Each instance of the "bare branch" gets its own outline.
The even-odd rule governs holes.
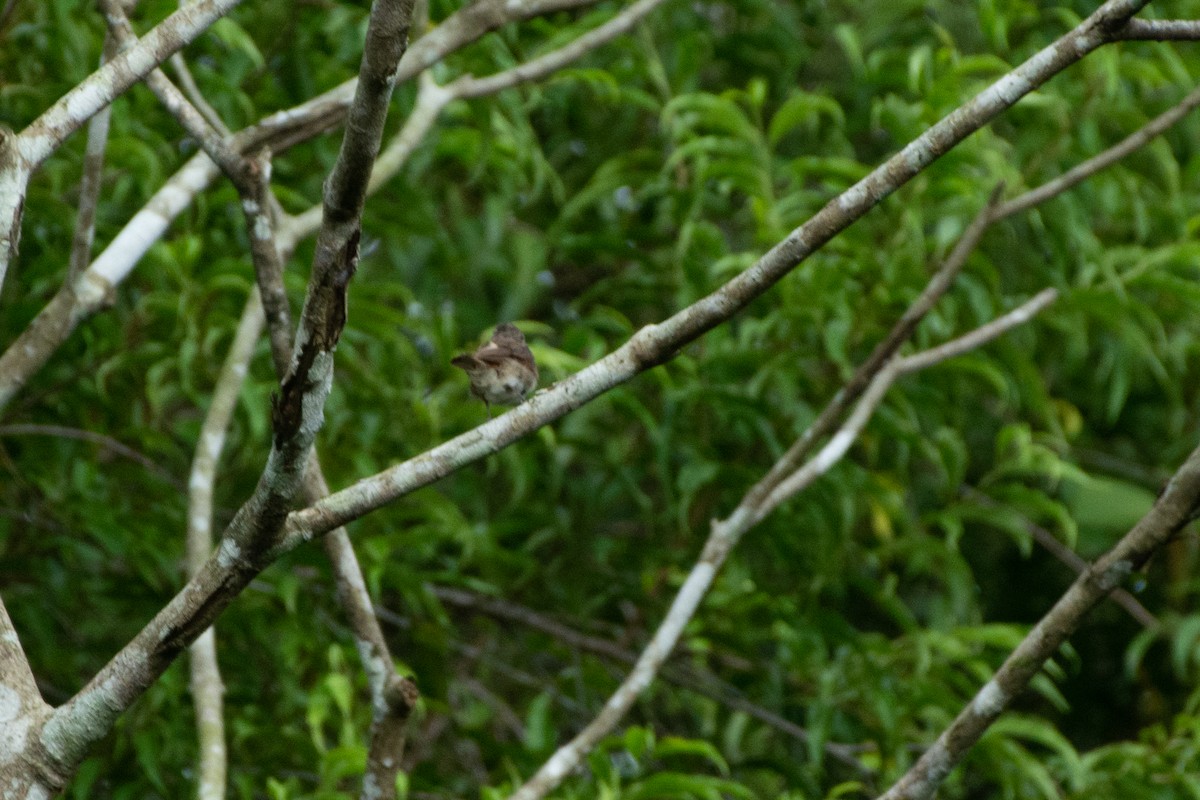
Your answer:
[[[377,0],[370,13],[359,86],[343,146],[329,184],[334,213],[326,213],[289,372],[274,408],[272,449],[258,487],[227,528],[220,547],[204,562],[182,591],[73,698],[53,712],[38,736],[48,751],[49,766],[57,775],[69,775],[93,741],[106,734],[115,720],[215,618],[269,561],[278,541],[287,510],[298,488],[314,438],[321,425],[324,402],[331,388],[333,353],[346,320],[345,294],[357,263],[358,215],[371,163],[378,150],[395,68],[405,47],[411,0]]]
[[[495,75],[479,78],[464,75],[447,87],[459,98],[468,99],[494,94],[522,83],[539,80],[577,60],[589,52],[626,33],[650,13],[662,4],[663,0],[638,0],[597,28],[581,35],[570,43],[558,49]]]
[[[16,254],[19,240],[23,202],[28,178],[61,144],[69,135],[172,54],[200,35],[213,23],[239,4],[242,0],[199,0],[173,14],[146,34],[139,44],[115,57],[70,91],[17,135],[0,131],[0,287],[2,287],[9,264]]]
[[[666,616],[625,680],[609,699],[599,714],[568,743],[560,747],[529,780],[510,795],[509,800],[538,800],[554,789],[601,739],[614,729],[638,697],[656,676],[707,592],[728,555],[744,535],[782,502],[808,486],[840,460],[873,414],[887,391],[899,376],[936,363],[940,360],[920,355],[889,361],[879,368],[847,420],[817,454],[763,497],[761,493],[751,490],[727,518],[713,523],[702,553],[675,597]],[[955,340],[978,346],[1030,316],[1031,309],[1043,307],[1047,302],[1042,293],[1025,305],[985,326],[986,335],[975,331]],[[938,351],[943,354],[956,350],[943,345]]]
[[[991,341],[1015,327],[1025,323],[1059,297],[1057,290],[1049,288],[1041,291],[1027,302],[985,325],[941,345],[898,360],[897,367],[901,374],[909,374],[929,367],[977,348]]]
[[[66,282],[73,282],[86,268],[90,260],[95,230],[95,219],[111,117],[111,104],[99,111],[89,122],[80,187],[80,198]],[[106,34],[103,46],[102,63],[112,59],[117,53],[116,44],[111,34]]]
[[[1078,575],[1086,571],[1089,563],[1064,544],[1051,532],[1027,519],[1022,524],[1040,546]],[[1130,616],[1144,628],[1149,629],[1158,628],[1160,624],[1157,618],[1129,592],[1122,588],[1117,588],[1110,594],[1109,599],[1121,606]],[[989,507],[999,507],[1002,505],[984,493],[971,487],[964,487],[961,493],[973,501]]]
[[[225,138],[229,138],[233,135],[214,108],[208,102],[199,88],[182,54],[177,52],[169,60],[172,68],[175,72],[181,88],[187,98],[212,128]]]
[[[1079,25],[948,115],[821,210],[755,263],[716,291],[659,324],[642,328],[622,347],[500,417],[409,460],[336,493],[320,503],[290,515],[285,550],[407,494],[505,446],[644,371],[671,359],[680,347],[737,313],[800,263],[914,175],[1029,92],[1108,40],[1111,30],[1144,5],[1144,0],[1111,0]]]
[[[1105,169],[1146,144],[1172,126],[1200,104],[1200,87],[1184,97],[1177,105],[1155,118],[1114,146],[1072,168],[1058,178],[1003,203],[993,212],[991,221],[998,221],[1026,210],[1070,189],[1098,172]]]
[[[50,706],[43,701],[29,663],[20,643],[19,637],[3,602],[0,597],[0,724],[0,745],[9,745],[0,748],[0,766],[5,765],[7,756],[17,754],[18,746],[32,726],[34,718],[49,713]]]
[[[245,376],[264,322],[256,288],[251,292],[212,394],[210,404],[201,428],[188,483],[187,563],[189,576],[198,573],[212,551],[213,539],[211,531],[213,492],[219,458]],[[217,660],[214,628],[208,628],[189,648],[190,682],[197,724],[198,754],[198,797],[202,800],[222,800],[226,789],[227,757],[223,718],[223,685]]]
[[[508,622],[515,622],[546,634],[573,648],[593,653],[629,666],[636,664],[638,654],[611,640],[583,633],[543,614],[503,599],[485,596],[454,587],[430,585],[429,589],[440,600]],[[660,674],[664,680],[716,701],[734,710],[742,712],[774,729],[803,743],[810,742],[811,736],[804,728],[776,713],[745,698],[737,688],[720,679],[717,675],[685,663],[671,663],[664,666]],[[826,741],[822,746],[826,753],[865,778],[872,778],[874,773],[855,757],[858,746]]]
[[[76,440],[98,445],[111,453],[128,459],[137,463],[164,480],[177,485],[177,479],[171,472],[144,454],[107,435],[87,430],[57,425],[26,423],[0,425],[0,437],[9,436],[49,436]]]
[[[0,9],[0,32],[2,32],[7,25],[15,9],[17,0],[5,0],[5,3],[2,9]]]
[[[1082,573],[1046,615],[1037,623],[1005,661],[991,680],[987,682],[938,739],[898,781],[882,796],[882,800],[928,800],[951,770],[1073,632],[1086,614],[1196,515],[1200,497],[1200,448],[1196,448],[1177,471],[1150,511],[1108,552]]]
[[[1131,19],[1114,34],[1116,39],[1130,41],[1193,41],[1200,40],[1200,20],[1149,20]]]

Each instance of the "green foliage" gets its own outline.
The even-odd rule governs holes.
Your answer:
[[[1164,136],[1066,194],[990,229],[952,290],[918,329],[910,350],[935,345],[992,319],[1048,285],[1064,296],[1036,320],[984,349],[898,383],[843,463],[756,528],[733,555],[685,636],[680,663],[720,675],[720,692],[658,682],[557,798],[861,798],[889,785],[956,714],[1072,579],[1031,540],[1031,522],[1092,558],[1136,521],[1195,442],[1200,395],[1196,228],[1200,225],[1200,121],[1190,116]],[[722,4],[668,2],[637,30],[542,83],[450,106],[400,174],[367,204],[363,256],[319,448],[330,484],[340,488],[477,425],[485,417],[447,361],[499,320],[521,319],[548,385],[600,357],[639,329],[708,294],[897,149],[1088,13],[1095,3],[735,0]],[[1009,197],[1050,180],[1130,133],[1194,87],[1200,68],[1191,45],[1125,44],[1099,50],[963,143],[740,313],[676,357],[523,441],[351,526],[373,597],[398,617],[388,636],[424,694],[407,753],[409,797],[503,796],[600,708],[628,665],[577,650],[546,634],[443,603],[433,586],[453,585],[518,603],[635,650],[662,617],[708,532],[808,424],[915,297],[999,181]],[[0,588],[49,700],[64,701],[181,586],[186,473],[210,394],[252,278],[236,195],[222,184],[196,200],[116,292],[113,307],[84,324],[16,399],[1,421],[58,424],[105,433],[156,462],[158,471],[80,440],[27,436],[0,437]],[[1113,607],[1103,607],[946,783],[942,797],[1198,797],[1196,553],[1188,538],[1129,581],[1164,624],[1145,634]],[[362,673],[315,546],[273,565],[218,622],[234,797],[352,797],[363,768],[370,711]],[[336,85],[356,71],[366,3],[246,4],[185,54],[216,111],[235,129]],[[194,791],[192,714],[183,664],[173,667],[80,768],[70,797],[183,797]],[[103,27],[87,2],[18,3],[0,49],[0,121],[19,130],[95,66]],[[76,134],[30,185],[20,259],[0,298],[5,346],[61,286],[71,241],[84,136]],[[195,148],[143,88],[116,103],[98,222],[99,250]],[[251,492],[269,447],[271,375],[265,344],[257,352],[226,444],[214,513],[221,526]],[[551,50],[618,11],[612,3],[502,29],[436,67],[438,80],[493,72]],[[339,140],[330,135],[277,154],[274,181],[288,212],[315,204]],[[732,692],[804,728],[803,741],[722,700]],[[287,277],[297,308],[312,243],[302,244]],[[138,31],[177,7],[173,0],[143,0]],[[413,87],[399,88],[389,134],[413,106]],[[1163,16],[1200,17],[1200,2],[1164,4]],[[434,25],[459,4],[431,2]]]

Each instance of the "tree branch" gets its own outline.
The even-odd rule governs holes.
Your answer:
[[[801,262],[936,159],[1041,84],[1111,38],[1111,31],[1144,5],[1147,0],[1110,0],[1082,23],[948,115],[813,216],[749,268],[711,294],[656,325],[645,326],[620,348],[505,414],[409,460],[363,480],[288,518],[288,533],[280,553],[433,482],[551,422],[649,368],[670,360],[679,348],[737,313]]]
[[[29,662],[21,646],[19,637],[1,597],[0,600],[0,724],[0,745],[10,745],[0,749],[0,765],[4,764],[7,756],[17,754],[17,746],[30,728],[33,718],[47,713],[51,708],[43,701]]]
[[[676,595],[667,614],[626,679],[611,696],[599,714],[568,743],[560,747],[531,778],[510,795],[509,800],[538,800],[550,793],[599,741],[611,732],[658,673],[713,582],[724,561],[742,536],[785,500],[807,487],[841,460],[898,376],[938,363],[942,358],[928,358],[923,354],[887,361],[875,374],[848,419],[816,455],[765,495],[754,486],[726,519],[712,522],[710,533],[699,558]],[[976,347],[1026,319],[1054,298],[1050,289],[1001,318],[934,350],[941,356]]]
[[[1193,41],[1200,40],[1200,21],[1194,20],[1135,20],[1131,19],[1114,34],[1118,40],[1133,41]]]
[[[212,552],[213,543],[211,530],[213,494],[218,462],[246,373],[264,323],[257,290],[252,290],[212,394],[208,411],[201,428],[188,482],[188,518],[186,544],[189,576],[197,575]],[[223,686],[216,653],[214,629],[210,627],[193,642],[189,649],[190,682],[197,725],[198,763],[198,797],[202,800],[222,800],[226,790],[227,756],[223,717]]]
[[[142,210],[136,214],[79,279],[63,288],[0,357],[0,410],[4,407],[82,322],[109,304],[114,290],[173,221],[219,174],[215,164],[204,154],[197,154],[161,187]],[[590,6],[598,0],[528,0],[518,3],[501,0],[479,0],[452,15],[407,50],[397,70],[397,81],[411,79],[430,65],[505,24],[561,10]],[[275,153],[325,132],[343,122],[358,79],[352,79],[294,108],[277,112],[235,135],[230,145],[241,154],[270,147]],[[15,159],[16,171],[5,171],[6,158],[13,156],[9,143],[16,137],[0,125],[0,227],[2,231],[5,198],[22,199],[27,175],[19,173],[25,162]],[[314,234],[319,227],[320,208],[306,212],[303,236]],[[285,252],[299,240],[284,229],[280,244]],[[19,213],[19,201],[9,211]],[[0,250],[5,246],[0,231]]]
[[[1152,120],[1117,144],[1097,155],[1077,165],[1059,177],[1002,204],[992,214],[991,221],[995,222],[1026,210],[1064,192],[1140,148],[1175,124],[1200,104],[1200,86],[1188,94],[1175,106]]]
[[[411,0],[377,0],[371,9],[359,86],[350,115],[351,121],[333,173],[340,209],[351,208],[349,215],[329,214],[321,235],[290,368],[274,407],[272,449],[256,490],[225,530],[220,548],[208,558],[181,592],[74,697],[53,712],[37,738],[47,749],[51,769],[58,775],[70,774],[90,744],[106,734],[115,720],[215,618],[271,559],[289,505],[299,485],[314,438],[321,425],[324,402],[331,388],[333,353],[346,318],[346,291],[357,261],[359,198],[365,194],[365,180],[378,147],[392,86],[391,77],[405,47]],[[362,183],[356,186],[352,177],[362,175]]]
[[[161,465],[142,453],[109,436],[93,431],[58,425],[28,423],[0,424],[0,437],[9,436],[49,436],[86,442],[97,445],[111,453],[133,461],[162,479],[174,485],[179,485],[175,476]]]
[[[1049,531],[1026,518],[1022,524],[1040,546],[1078,575],[1086,571],[1089,563],[1060,541]],[[1115,588],[1108,598],[1121,606],[1138,624],[1147,629],[1159,628],[1159,620],[1130,593],[1122,588]],[[998,507],[1002,505],[984,493],[971,487],[963,487],[962,494],[974,502],[990,507]]]
[[[168,60],[172,68],[176,73],[180,87],[188,99],[210,126],[224,138],[231,138],[233,134],[224,123],[220,116],[208,102],[199,88],[182,54],[177,52]]]
[[[1004,662],[993,678],[985,684],[938,739],[899,780],[882,796],[882,800],[926,800],[933,797],[937,787],[980,737],[1074,631],[1087,613],[1184,526],[1195,518],[1200,497],[1200,448],[1196,448],[1177,471],[1150,511],[1107,553],[1086,569],[1052,608],[1032,629]]]
[[[430,585],[429,589],[439,600],[508,622],[515,622],[548,635],[571,647],[598,655],[628,666],[635,665],[638,657],[636,653],[608,639],[585,634],[531,609],[502,599],[482,595],[454,587]],[[746,699],[738,689],[707,670],[702,670],[685,663],[665,664],[660,675],[666,681],[706,697],[737,711],[742,712],[774,729],[803,743],[807,743],[812,739],[807,730],[777,713]],[[825,741],[822,745],[825,752],[866,779],[872,778],[875,773],[855,757],[858,746]]]
[[[80,197],[72,246],[66,281],[73,282],[89,264],[95,229],[95,219],[111,117],[111,105],[106,105],[89,121],[80,186]],[[117,54],[117,46],[111,34],[105,34],[101,64],[110,60]]]
[[[23,201],[28,178],[67,138],[90,118],[174,53],[196,38],[212,24],[238,5],[242,0],[199,0],[174,13],[146,34],[138,45],[118,55],[68,92],[19,134],[0,134],[0,287],[2,287],[9,263],[16,254],[19,240]]]

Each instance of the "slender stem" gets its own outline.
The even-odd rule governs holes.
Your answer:
[[[171,472],[144,454],[109,436],[95,432],[66,426],[28,423],[0,424],[0,437],[9,436],[48,436],[76,440],[98,445],[109,452],[135,462],[166,481],[176,484],[177,480]]]
[[[1112,549],[1084,571],[1066,592],[1030,631],[997,671],[916,763],[882,796],[882,800],[930,800],[945,777],[1066,640],[1078,627],[1087,613],[1186,524],[1196,518],[1200,495],[1200,448],[1196,448],[1180,467],[1150,510]]]
[[[860,364],[850,378],[784,455],[755,487],[753,501],[767,494],[802,462],[819,440],[828,435],[848,408],[862,395],[873,376],[911,337],[919,324],[952,285],[989,225],[1003,186],[994,191],[986,204],[976,215],[943,264],[889,332],[875,347],[869,357]]]
[[[1093,175],[1117,162],[1161,134],[1179,121],[1200,104],[1200,86],[1189,93],[1175,106],[1158,116],[1118,143],[1094,157],[1075,166],[1059,177],[1002,204],[992,213],[992,221],[998,221],[1026,210],[1070,189]]]
[[[80,197],[66,281],[71,284],[89,264],[95,229],[95,219],[103,173],[104,158],[108,139],[111,116],[111,104],[100,110],[89,122],[80,185]],[[117,45],[111,33],[106,33],[103,44],[102,63],[110,60],[117,54]]]
[[[1088,562],[1056,538],[1054,534],[1030,520],[1023,520],[1023,525],[1037,543],[1054,557],[1069,568],[1077,575],[1084,573],[1088,567]],[[1117,588],[1110,594],[1110,599],[1119,605],[1137,622],[1145,629],[1157,629],[1160,624],[1157,618],[1129,592],[1122,588]],[[962,494],[975,502],[991,507],[997,507],[1001,505],[982,492],[970,487],[963,487]]]
[[[188,518],[186,544],[189,576],[194,576],[200,571],[213,549],[212,522],[213,493],[219,459],[247,370],[264,323],[256,288],[251,292],[212,394],[211,401],[199,434],[188,483]],[[189,648],[190,682],[197,727],[198,761],[198,799],[203,800],[223,800],[226,791],[227,753],[223,716],[223,699],[224,689],[217,658],[214,628],[208,628]]]
[[[201,114],[209,125],[223,137],[228,138],[233,135],[220,116],[203,95],[196,82],[186,61],[181,53],[175,53],[169,60],[172,68],[175,72],[183,92],[190,102]]]

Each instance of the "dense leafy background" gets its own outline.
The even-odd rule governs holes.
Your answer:
[[[1065,295],[1047,314],[997,344],[899,384],[844,463],[748,536],[688,631],[682,662],[716,675],[734,692],[807,728],[806,743],[678,684],[659,684],[559,797],[858,797],[889,784],[955,713],[1070,581],[1069,571],[1031,544],[1027,523],[1038,523],[1088,557],[1103,551],[1141,512],[1197,439],[1200,121],[1193,117],[1086,185],[989,231],[952,292],[921,327],[916,342],[928,346],[991,319],[1049,284]],[[1093,2],[669,1],[645,26],[542,84],[451,107],[399,177],[368,204],[364,257],[320,446],[330,483],[341,487],[476,425],[484,415],[447,359],[499,320],[522,320],[549,383],[716,287],[886,156],[1093,10]],[[409,753],[411,797],[499,796],[590,717],[618,681],[624,666],[440,600],[437,587],[455,586],[506,599],[635,650],[657,623],[708,530],[804,427],[901,312],[1000,180],[1010,195],[1055,177],[1177,102],[1200,76],[1196,45],[1122,44],[1089,56],[918,177],[736,318],[653,371],[495,456],[353,525],[353,535],[397,653],[425,694]],[[76,440],[21,436],[0,438],[0,586],[49,700],[72,694],[180,586],[187,468],[212,385],[252,278],[234,192],[221,185],[190,208],[118,291],[113,308],[85,324],[16,400],[2,422],[56,423],[101,432],[144,452],[161,472]],[[1108,603],[947,782],[945,798],[1174,797],[1200,793],[1196,541],[1189,533],[1129,582],[1164,625],[1149,634]],[[319,799],[350,796],[365,759],[364,682],[317,547],[272,566],[218,623],[236,796]],[[213,104],[234,129],[347,79],[356,68],[367,3],[249,3],[186,53]],[[72,797],[186,797],[195,753],[184,664],[172,668],[79,771]],[[0,46],[0,120],[19,129],[95,66],[103,33],[99,18],[83,0],[19,1]],[[10,342],[63,281],[84,140],[77,134],[30,186],[20,261],[0,299],[1,341]],[[97,237],[101,247],[195,148],[141,87],[116,103]],[[271,370],[262,346],[230,434],[217,500],[219,523],[249,494],[267,451]],[[436,68],[437,77],[487,73],[539,54],[613,14],[610,3],[500,31]],[[314,203],[338,142],[332,135],[278,156],[277,191],[293,213]],[[853,745],[871,780],[825,753],[828,741]],[[1159,2],[1153,15],[1200,17],[1200,2]],[[301,246],[288,281],[298,301],[311,253]],[[174,2],[143,0],[139,25],[164,17]],[[390,128],[398,127],[415,93],[399,89]],[[458,5],[432,0],[434,24]]]

